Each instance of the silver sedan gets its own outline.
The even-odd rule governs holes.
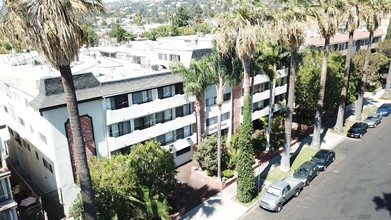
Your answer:
[[[369,125],[367,126],[369,127],[376,127],[380,122],[381,124],[382,119],[382,115],[379,113],[373,113],[369,115],[363,122]]]

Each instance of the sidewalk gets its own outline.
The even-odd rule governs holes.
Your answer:
[[[189,220],[214,219],[237,220],[251,208],[256,205],[258,201],[256,201],[248,207],[236,201],[235,202],[236,188],[236,182],[186,213],[178,219]],[[321,149],[332,149],[347,137],[332,132],[332,128],[336,122],[326,123],[321,132]],[[384,91],[382,88],[375,93],[366,93],[365,95],[366,101],[364,102],[365,106],[364,107],[372,105],[379,106],[386,101],[378,99],[383,95]],[[281,156],[277,155],[254,170],[257,177],[260,173],[274,169],[275,164],[280,164]],[[312,135],[310,135],[291,146],[291,155],[297,153],[302,149],[309,146],[312,140]],[[353,103],[346,112],[347,116],[346,118],[353,114],[354,114],[355,106]]]

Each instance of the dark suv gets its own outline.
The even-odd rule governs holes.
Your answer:
[[[377,113],[379,113],[383,116],[388,116],[391,112],[391,104],[389,103],[385,103],[383,104],[377,109]]]

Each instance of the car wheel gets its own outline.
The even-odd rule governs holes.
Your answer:
[[[320,173],[319,169],[316,174],[317,177]]]
[[[309,180],[306,180],[305,185],[306,186],[310,185],[309,184]],[[296,193],[295,191],[295,196],[297,196]]]
[[[299,196],[300,192],[300,189],[296,189],[294,196],[296,197]],[[306,183],[308,186],[308,181]]]
[[[281,211],[282,207],[282,205],[280,204],[278,204],[276,210],[277,213]]]
[[[359,136],[361,138],[363,136],[362,132]]]
[[[375,123],[374,126],[375,128],[377,125],[377,123]]]
[[[335,161],[335,157],[333,157],[332,159],[333,163]]]

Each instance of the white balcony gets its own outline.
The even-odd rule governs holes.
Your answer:
[[[122,148],[128,146],[135,144],[154,138],[158,136],[183,127],[194,124],[196,121],[195,113],[182,117],[180,117],[168,122],[156,124],[157,125],[141,130],[136,130],[129,134],[124,135],[119,137],[109,137],[108,140],[109,150],[114,151]]]
[[[149,102],[141,104],[133,104],[129,107],[116,110],[107,110],[107,124],[112,124],[132,119],[133,118],[137,118],[145,116],[150,114],[159,112],[188,104],[196,100],[194,99],[196,98],[185,95],[175,95],[175,96],[168,98],[163,99],[159,99]]]

